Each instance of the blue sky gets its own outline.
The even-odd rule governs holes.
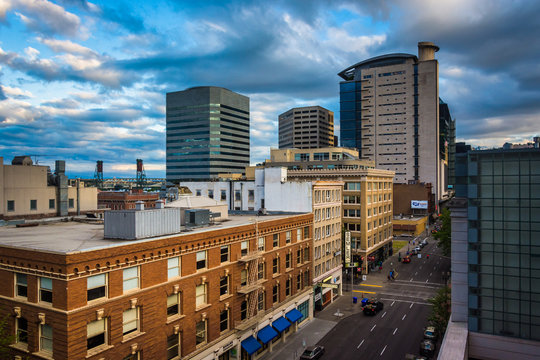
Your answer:
[[[135,176],[135,158],[143,158],[148,176],[165,176],[165,93],[202,85],[221,86],[251,97],[251,163],[260,162],[269,156],[269,147],[277,147],[277,115],[295,106],[320,105],[334,111],[339,120],[339,71],[369,57],[395,52],[417,53],[417,41],[432,41],[442,48],[436,55],[440,65],[440,96],[449,104],[452,116],[457,120],[457,138],[476,146],[500,146],[505,142],[526,142],[540,133],[540,43],[537,39],[540,29],[540,1],[394,0],[336,1],[321,0],[229,1],[89,1],[3,0],[0,4],[0,154],[8,164],[14,156],[25,154],[39,155],[38,163],[52,165],[56,159],[66,159],[69,176],[92,176],[96,160],[104,160],[104,177]]]

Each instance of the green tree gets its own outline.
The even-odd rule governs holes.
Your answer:
[[[442,224],[440,230],[434,234],[434,238],[438,240],[438,245],[441,249],[444,256],[450,256],[451,250],[451,220],[450,211],[447,208],[443,209],[440,217]]]
[[[428,300],[432,305],[431,313],[428,320],[432,326],[434,326],[439,335],[444,334],[448,323],[451,311],[451,292],[450,287],[446,286],[440,289],[439,289],[435,297],[428,299]]]
[[[8,323],[8,315],[0,317],[0,359],[6,359],[10,358],[11,351],[9,345],[15,343],[15,335],[11,334],[9,330]]]

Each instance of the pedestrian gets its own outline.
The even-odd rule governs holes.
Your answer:
[[[427,259],[429,259],[429,254],[427,254]]]

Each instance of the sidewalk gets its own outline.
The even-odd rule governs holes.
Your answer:
[[[262,360],[286,359],[297,360],[307,346],[316,345],[326,334],[330,332],[339,321],[344,318],[362,311],[360,303],[362,296],[362,292],[356,292],[344,291],[342,296],[340,296],[323,310],[315,313],[314,318],[307,323],[302,325],[296,333],[288,336],[285,343],[274,344],[273,353],[268,353],[259,358]],[[383,270],[372,272],[368,275],[366,280],[359,283],[355,283],[355,290],[363,290],[371,292],[378,292],[378,288],[372,288],[361,286],[364,284],[384,286],[384,283],[388,282],[387,276],[389,270],[398,265],[398,255],[394,254],[383,263]],[[354,304],[352,299],[355,295],[358,299],[358,303]],[[375,295],[364,293],[365,297],[378,297]],[[350,281],[348,285],[350,289]]]

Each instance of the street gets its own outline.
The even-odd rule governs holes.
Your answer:
[[[427,318],[431,310],[431,306],[427,300],[435,295],[436,291],[445,285],[444,273],[450,271],[450,259],[441,256],[441,250],[436,247],[436,241],[429,237],[429,244],[422,249],[420,258],[411,255],[412,260],[409,264],[398,263],[396,255],[386,260],[382,272],[369,274],[366,281],[354,285],[353,296],[358,296],[360,302],[362,295],[370,298],[375,297],[384,303],[384,309],[374,316],[365,316],[361,311],[361,305],[357,304],[358,312],[340,321],[318,344],[324,346],[327,351],[321,359],[356,359],[361,356],[370,359],[403,359],[406,353],[419,354],[419,343],[423,338],[423,328],[428,325]],[[396,280],[388,280],[387,275],[392,268],[397,273]],[[402,258],[407,250],[407,245],[401,251]],[[426,254],[431,254],[428,260]],[[425,236],[418,239],[423,240]]]

